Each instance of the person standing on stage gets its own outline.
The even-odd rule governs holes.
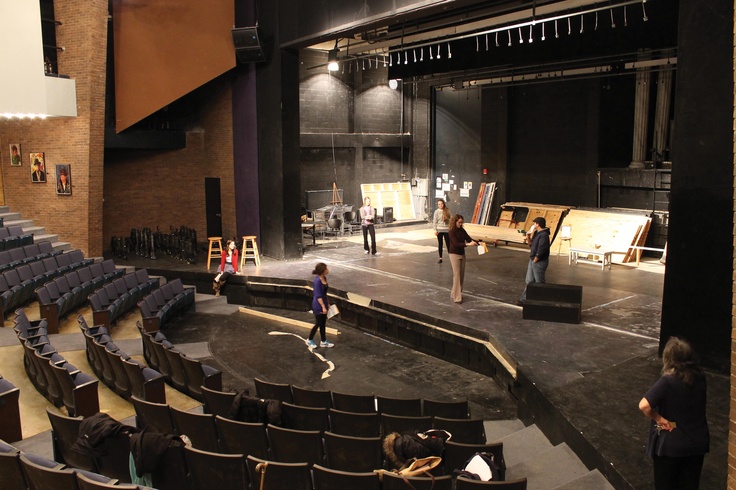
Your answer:
[[[329,269],[325,263],[318,263],[312,272],[315,276],[313,283],[313,293],[312,310],[315,316],[315,324],[311,330],[308,338],[307,345],[310,349],[317,347],[314,338],[318,329],[320,333],[321,339],[319,346],[325,348],[332,348],[335,344],[327,340],[326,335],[326,323],[328,311],[330,306],[327,294],[328,289],[327,274],[329,274]]]
[[[456,214],[451,219],[449,225],[449,244],[448,251],[453,271],[453,284],[451,292],[451,299],[456,303],[462,303],[462,294],[466,261],[465,248],[470,245],[478,246],[478,242],[472,239],[463,228],[464,219],[462,215]]]
[[[672,336],[666,344],[662,356],[663,366],[660,378],[645,394],[639,403],[639,408],[651,421],[647,453],[653,460],[655,490],[698,490],[705,453],[709,452],[710,437],[706,416],[706,380],[693,349],[687,341]]]
[[[371,200],[369,197],[365,197],[360,212],[365,254],[371,253],[373,256],[378,255],[376,248],[375,227],[374,227],[376,211],[371,205]],[[371,239],[371,245],[369,249],[368,236],[369,234]]]
[[[517,304],[522,305],[526,300],[527,286],[532,283],[545,283],[545,274],[549,263],[550,247],[550,231],[546,226],[546,220],[542,217],[538,217],[533,219],[533,225],[526,235],[525,242],[530,244],[530,257],[526,274],[526,285],[519,301]]]
[[[438,263],[442,263],[443,253],[443,239],[449,252],[450,247],[449,236],[449,224],[451,217],[450,211],[447,207],[445,201],[442,199],[437,199],[437,208],[434,213],[433,218],[433,228],[438,241],[438,248],[439,258]]]

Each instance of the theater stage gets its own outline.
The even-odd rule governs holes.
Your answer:
[[[583,285],[582,324],[522,320],[522,309],[515,304],[522,290],[528,255],[522,246],[490,248],[489,253],[481,256],[469,249],[463,304],[454,304],[449,297],[453,273],[445,250],[445,263],[437,264],[436,240],[429,226],[384,227],[377,231],[379,256],[364,255],[360,236],[319,241],[315,247],[305,238],[305,254],[302,260],[276,261],[265,257],[257,269],[251,260],[229,288],[222,289],[231,304],[254,298],[240,293],[248,285],[264,283],[301,288],[313,278],[310,273],[316,262],[328,263],[330,291],[346,302],[408,318],[414,315],[423,325],[435,323],[439,330],[451,330],[464,339],[484,343],[498,360],[495,379],[517,400],[519,418],[528,423],[536,423],[553,443],[566,442],[589,467],[597,467],[618,488],[651,489],[651,466],[644,453],[648,423],[637,407],[641,396],[657,378],[661,365],[657,352],[664,268],[655,258],[639,265],[614,265],[610,272],[588,264],[568,265],[567,256],[552,256],[546,279],[550,283]],[[712,437],[711,454],[706,459],[701,488],[724,488],[726,483],[729,377],[709,372],[709,420]],[[183,278],[186,284],[196,284],[200,293],[206,293],[216,267],[207,276],[204,256],[194,266],[161,256],[157,260],[135,257],[115,262],[149,268],[150,273]],[[304,319],[307,301],[296,302]],[[227,342],[259,342],[249,339],[223,339]],[[354,316],[351,325],[362,324]],[[355,328],[341,324],[340,330]]]

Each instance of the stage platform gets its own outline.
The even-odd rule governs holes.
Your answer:
[[[641,396],[658,377],[661,366],[657,353],[664,269],[657,259],[630,265],[614,265],[610,271],[584,264],[568,265],[567,256],[551,256],[547,282],[583,286],[582,324],[522,320],[522,308],[515,305],[523,289],[528,253],[522,246],[489,247],[489,253],[480,256],[469,248],[463,304],[454,304],[449,297],[453,273],[445,250],[444,263],[437,264],[436,239],[428,225],[384,228],[377,230],[379,256],[364,255],[362,237],[356,236],[321,241],[315,246],[307,246],[302,260],[278,261],[264,257],[258,269],[251,263],[222,290],[230,303],[254,306],[260,311],[269,306],[292,310],[308,320],[310,273],[317,262],[328,263],[330,292],[343,308],[343,321],[337,328],[364,331],[439,357],[494,378],[516,401],[517,416],[527,423],[536,423],[553,443],[566,442],[590,468],[597,467],[616,488],[651,489],[651,464],[644,454],[649,421],[637,409]],[[729,380],[725,375],[709,372],[709,420],[712,438],[711,453],[706,457],[701,488],[726,488]],[[153,274],[182,278],[188,284],[196,284],[199,293],[210,293],[215,266],[208,272],[204,255],[194,266],[162,256],[155,260],[131,256],[127,261],[115,258],[117,264],[147,268]],[[252,339],[221,339],[225,342],[258,342]],[[215,358],[219,348],[212,346]],[[436,376],[436,382],[449,382]]]

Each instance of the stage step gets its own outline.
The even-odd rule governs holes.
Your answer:
[[[484,421],[484,427],[487,441],[491,441],[491,442],[500,440],[510,434],[518,431],[524,429],[524,424],[518,419],[511,419],[509,420],[488,420]]]
[[[584,475],[589,471],[566,444],[563,443],[526,459],[520,463],[510,466],[507,458],[506,480],[511,480],[526,477],[528,482],[527,490],[549,490],[580,477]]]
[[[608,482],[602,474],[596,469],[585,474],[575,479],[557,486],[552,490],[606,490],[613,489],[612,485]]]
[[[531,425],[501,438],[500,441],[504,443],[504,456],[507,466],[512,466],[524,461],[528,458],[532,458],[539,454],[551,449],[553,446],[550,442],[536,425]],[[487,440],[494,441],[494,440],[487,437]]]

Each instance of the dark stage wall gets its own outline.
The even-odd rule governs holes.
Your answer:
[[[667,265],[664,289],[661,339],[660,346],[672,335],[688,338],[708,363],[727,372],[730,360],[733,254],[733,123],[733,3],[720,0],[703,0],[698,2],[681,2],[680,12],[677,81],[673,152],[672,184]]]

